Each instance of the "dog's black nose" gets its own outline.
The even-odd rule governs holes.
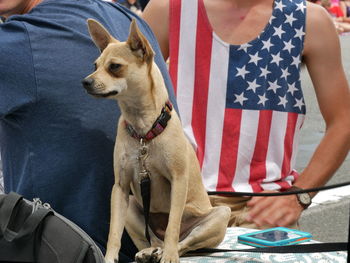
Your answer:
[[[82,80],[82,84],[85,89],[89,89],[93,87],[94,81],[94,79],[92,78],[86,78]]]

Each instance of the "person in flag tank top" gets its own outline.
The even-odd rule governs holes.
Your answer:
[[[349,151],[350,139],[350,99],[349,88],[341,61],[339,40],[332,20],[322,7],[303,0],[151,0],[142,15],[156,35],[165,59],[170,59],[169,67],[185,132],[195,149],[201,168],[202,177],[207,191],[263,192],[286,191],[297,188],[305,189],[324,185],[331,177],[344,160]],[[274,226],[295,226],[303,210],[308,207],[315,192],[308,195],[293,195],[274,197],[232,197],[215,195],[210,197],[213,205],[228,205],[232,211],[230,226],[262,228]],[[300,131],[306,114],[306,109],[300,79],[300,70],[302,62],[306,65],[314,86],[320,109],[326,124],[325,135],[313,154],[307,166],[300,174],[294,169]]]

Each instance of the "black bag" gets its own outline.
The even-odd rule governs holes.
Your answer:
[[[103,263],[104,261],[101,251],[91,238],[81,229],[71,221],[56,212],[47,204],[42,204],[39,199],[34,199],[32,203],[16,193],[11,192],[9,195],[0,195],[0,262],[23,262],[54,263],[58,262],[71,263]]]

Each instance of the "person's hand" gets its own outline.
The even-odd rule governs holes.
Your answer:
[[[298,202],[296,195],[284,195],[286,196],[257,197],[253,197],[247,204],[249,208],[246,220],[250,222],[254,223],[259,227],[265,226],[274,227],[280,226],[287,227],[296,223],[300,216],[303,210],[302,206]],[[272,193],[277,191],[263,191],[263,193]]]
[[[340,34],[344,33],[345,30],[344,30],[343,26],[340,22],[336,21],[334,23],[337,33]]]
[[[340,22],[344,22],[344,17],[338,17],[333,19],[335,20],[333,21]]]

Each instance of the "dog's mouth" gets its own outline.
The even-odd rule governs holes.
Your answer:
[[[105,98],[110,96],[117,95],[118,93],[118,91],[113,91],[106,93],[96,93],[92,91],[88,91],[89,94],[94,96],[97,97]]]

